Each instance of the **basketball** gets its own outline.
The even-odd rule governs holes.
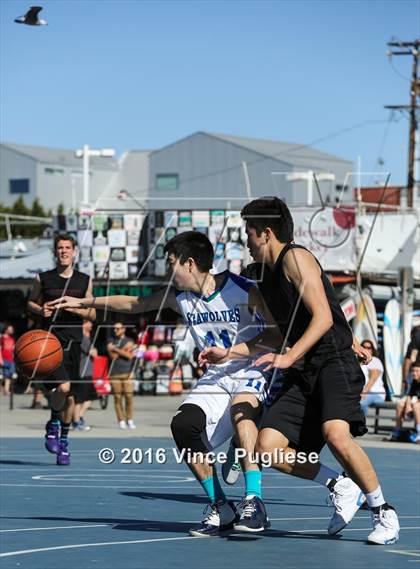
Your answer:
[[[30,378],[37,377],[43,377],[55,371],[61,365],[63,358],[63,350],[61,345],[56,336],[48,331],[37,329],[26,333],[16,342],[15,351],[16,364],[21,372]]]

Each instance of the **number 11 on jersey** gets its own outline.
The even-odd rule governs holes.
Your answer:
[[[219,332],[218,337],[223,345],[224,348],[230,348],[232,345],[229,335],[228,330],[224,329]],[[217,347],[218,343],[213,332],[210,331],[205,334],[204,340],[209,347],[212,346]],[[219,344],[220,347],[220,341]]]

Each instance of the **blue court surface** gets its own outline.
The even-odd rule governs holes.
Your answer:
[[[71,441],[72,465],[68,467],[55,467],[54,457],[43,450],[42,439],[3,439],[1,445],[1,567],[72,569],[99,568],[209,568],[230,566],[242,569],[267,568],[271,567],[341,569],[414,567],[420,563],[420,506],[419,497],[420,453],[414,450],[373,448],[367,450],[378,470],[385,494],[398,511],[402,528],[399,542],[391,547],[367,545],[365,539],[371,528],[369,512],[361,511],[339,538],[330,538],[325,531],[333,509],[324,502],[328,494],[325,488],[265,469],[263,478],[266,505],[272,524],[271,529],[259,535],[232,533],[222,537],[196,538],[188,536],[188,529],[199,521],[206,502],[200,487],[185,465],[176,463],[170,439],[79,439]],[[143,464],[121,464],[123,447],[133,448],[133,443],[144,451],[151,447],[154,451],[143,457]],[[110,465],[101,464],[97,453],[104,446],[116,452],[116,460]],[[242,477],[238,486],[226,488],[230,497],[239,501],[243,490]],[[336,464],[326,452],[322,457],[325,463]],[[139,452],[131,457],[140,461]],[[163,458],[167,464],[157,464]]]

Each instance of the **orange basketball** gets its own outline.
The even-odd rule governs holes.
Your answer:
[[[17,366],[22,373],[31,378],[47,376],[56,370],[62,362],[63,358],[63,350],[59,341],[55,335],[45,330],[37,329],[28,332],[21,336],[16,343],[15,350],[15,358]]]

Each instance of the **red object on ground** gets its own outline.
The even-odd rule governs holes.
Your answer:
[[[107,395],[111,393],[111,388],[108,373],[108,360],[107,356],[97,356],[93,358],[93,382],[98,395]]]

